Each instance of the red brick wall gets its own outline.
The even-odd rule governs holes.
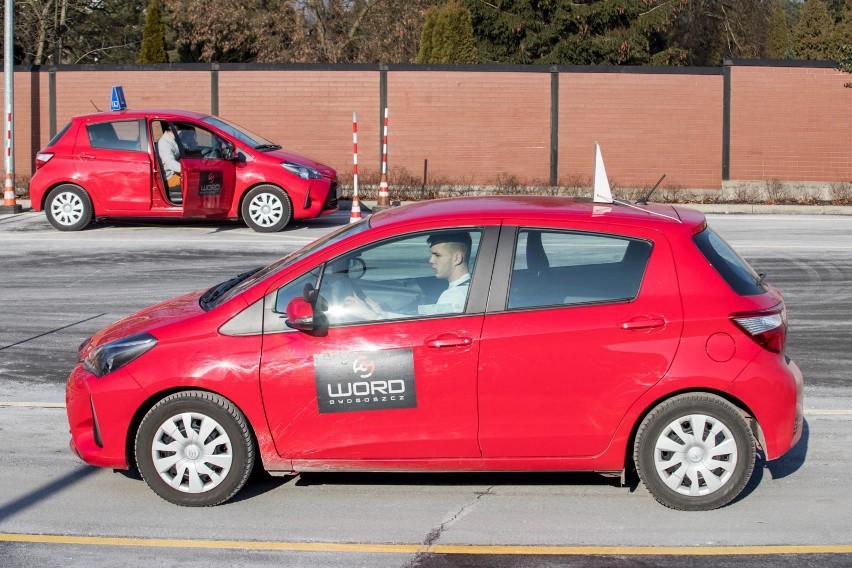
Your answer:
[[[485,184],[494,182],[500,176],[513,175],[522,180],[547,180],[549,176],[550,75],[546,73],[525,73],[400,71],[388,73],[388,102],[389,112],[388,159],[391,170],[402,167],[418,177],[422,177],[424,160],[428,160],[428,175],[431,180],[451,179],[464,184]]]
[[[374,71],[236,71],[219,72],[219,115],[293,151],[335,167],[342,172],[351,172],[353,156],[352,137],[352,113],[357,112],[359,127],[359,165],[378,155],[379,149],[377,129],[379,110],[379,73]]]
[[[731,159],[730,176],[732,180],[830,181],[852,181],[852,89],[844,89],[843,84],[852,80],[852,76],[830,68],[748,66],[734,66],[731,70]]]
[[[687,188],[720,189],[722,180],[723,76],[684,68],[671,73],[626,69],[609,72],[571,68],[559,74],[559,134],[558,177],[561,182],[591,177],[594,141],[601,144],[611,182],[622,187],[648,187],[666,172],[667,184]],[[550,173],[550,128],[551,74],[546,70],[416,70],[391,67],[387,74],[387,95],[389,110],[389,162],[391,176],[404,169],[419,180],[428,159],[429,179],[466,184],[489,184],[511,175],[526,183],[548,184]],[[852,89],[842,88],[851,76],[826,67],[731,66],[730,176],[731,180],[852,181]],[[329,164],[348,175],[352,167],[352,111],[359,117],[359,165],[362,173],[380,170],[380,73],[376,68],[240,68],[224,66],[218,73],[218,114],[293,150]],[[71,116],[95,111],[90,101],[107,111],[112,85],[122,84],[130,108],[182,108],[209,113],[212,105],[210,68],[194,66],[187,68],[61,69],[56,74],[56,124],[60,129]],[[15,72],[15,110],[16,174],[24,177],[32,173],[34,153],[49,140],[48,71]]]
[[[560,78],[559,111],[559,177],[591,177],[595,140],[600,144],[610,182],[614,187],[651,187],[664,173],[668,175],[664,184],[689,188],[719,188],[721,183],[723,94],[723,77],[719,75],[592,73],[561,73]]]

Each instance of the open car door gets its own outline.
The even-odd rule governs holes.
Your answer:
[[[235,190],[235,162],[232,158],[235,154],[233,144],[208,130],[194,124],[180,123],[176,125],[180,149],[182,174],[181,189],[183,197],[183,217],[226,217],[231,208]]]

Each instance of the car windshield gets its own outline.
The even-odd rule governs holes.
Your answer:
[[[257,269],[243,273],[211,288],[202,295],[200,302],[202,309],[209,311],[241,293],[267,277],[296,262],[308,255],[323,249],[351,236],[369,228],[369,219],[365,218],[361,222],[346,225],[318,239],[271,264],[261,269]]]
[[[219,129],[240,141],[244,144],[258,150],[265,151],[280,149],[280,145],[271,142],[260,136],[249,131],[244,128],[218,117],[212,116],[207,116],[201,120]]]

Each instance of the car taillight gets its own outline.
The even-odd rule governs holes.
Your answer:
[[[783,305],[767,310],[733,314],[730,319],[751,338],[768,350],[778,353],[783,351],[786,337],[787,323],[786,310]]]
[[[54,155],[53,153],[41,152],[36,154],[36,158],[35,163],[36,169],[38,169],[45,165]]]

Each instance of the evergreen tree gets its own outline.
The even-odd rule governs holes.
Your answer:
[[[805,0],[800,13],[799,22],[793,30],[793,43],[796,59],[816,60],[830,59],[835,55],[836,49],[834,45],[834,20],[830,15],[823,0]]]
[[[426,12],[420,39],[418,55],[416,61],[418,63],[428,63],[432,62],[434,47],[434,43],[435,27],[439,12],[439,8],[433,7]]]
[[[769,24],[767,40],[766,53],[767,57],[771,59],[788,59],[792,57],[792,52],[790,44],[790,34],[785,13],[781,5],[780,1],[776,0],[773,4]]]
[[[421,36],[420,49],[417,59],[417,63],[437,63],[468,64],[477,63],[477,50],[474,37],[470,11],[455,0],[451,0],[442,6],[430,8],[427,12]]]
[[[477,38],[481,62],[567,64],[675,64],[683,62],[685,51],[669,43],[667,34],[677,13],[687,4],[687,0],[591,0],[584,2],[568,0],[491,0],[484,2],[477,0],[465,0],[472,14],[472,24]]]
[[[145,23],[143,31],[142,42],[138,60],[139,63],[167,63],[168,59],[166,54],[165,41],[165,30],[162,18],[159,0],[150,0],[146,13]]]
[[[846,46],[852,47],[852,0],[846,0],[846,1],[840,14],[842,18],[836,23],[834,31],[835,33],[834,42],[835,46],[839,50]]]

